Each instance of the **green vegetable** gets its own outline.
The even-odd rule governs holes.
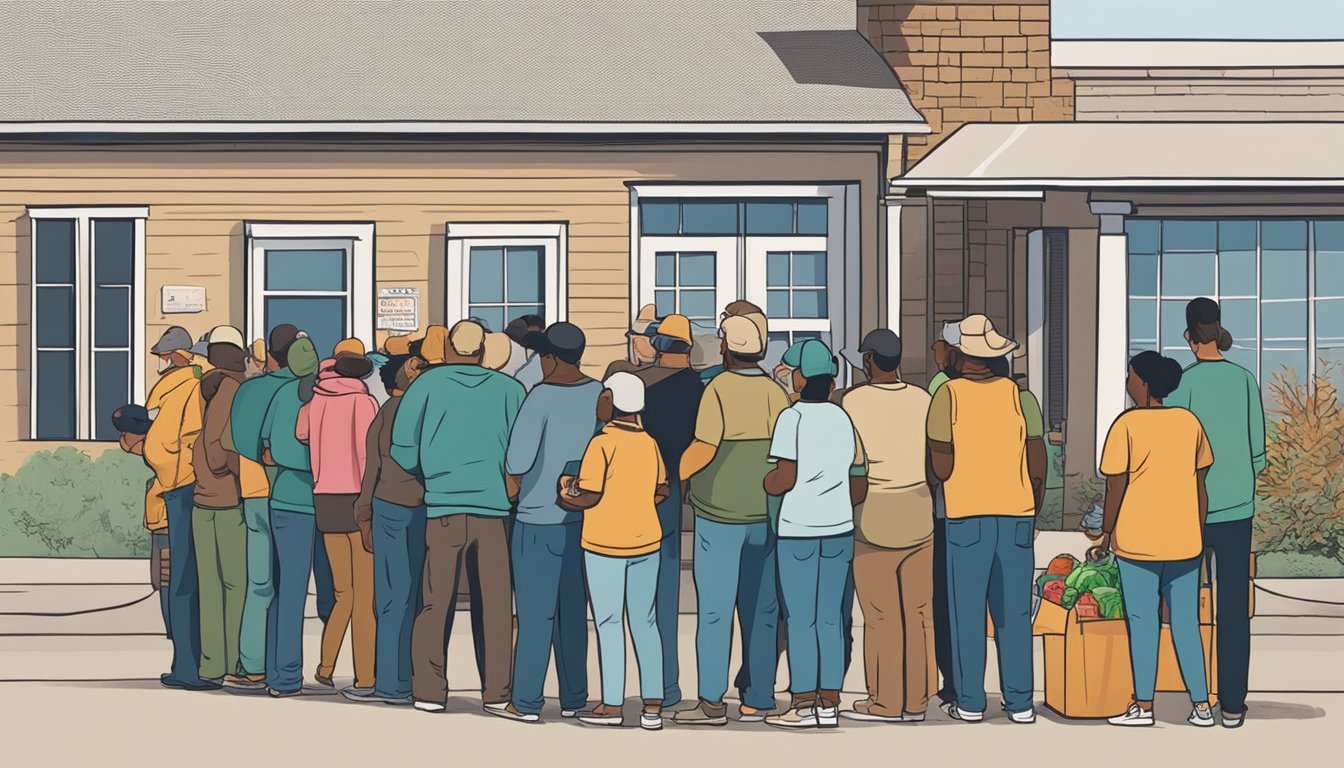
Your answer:
[[[1071,609],[1082,594],[1076,587],[1066,587],[1061,598],[1060,605],[1066,609]]]
[[[1103,618],[1121,618],[1125,616],[1123,597],[1121,591],[1113,587],[1099,587],[1092,588],[1092,593],[1098,604]]]

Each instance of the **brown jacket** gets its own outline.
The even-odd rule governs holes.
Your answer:
[[[240,473],[240,457],[236,452],[225,448],[221,441],[229,426],[233,398],[244,378],[242,373],[216,368],[202,378],[201,393],[203,408],[203,426],[193,451],[192,463],[196,479],[195,498],[194,502],[196,506],[212,509],[229,509],[241,506]]]
[[[383,404],[371,424],[367,436],[365,469],[361,485],[361,491],[355,503],[355,520],[359,523],[370,521],[372,517],[372,498],[405,507],[417,507],[424,504],[424,488],[416,477],[408,473],[389,456],[393,423],[402,398],[396,395]]]

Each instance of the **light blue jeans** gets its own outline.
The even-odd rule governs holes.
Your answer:
[[[985,712],[987,699],[984,682],[986,663],[986,605],[993,621],[1004,702],[1009,713],[1019,713],[1033,708],[1033,639],[1031,629],[1031,596],[1034,573],[1034,519],[1029,517],[981,516],[946,520],[949,623],[952,637],[953,675],[956,684],[958,707],[967,712]]]
[[[839,536],[777,539],[777,554],[780,592],[786,620],[790,682],[790,692],[795,696],[823,691],[838,691],[842,688],[845,668],[845,626],[843,604],[854,553],[853,534]]]
[[[377,617],[375,640],[375,693],[386,698],[409,698],[411,694],[412,661],[411,654],[411,637],[414,620],[421,604],[420,591],[426,547],[425,541],[426,511],[425,506],[405,507],[373,497],[372,502],[372,528],[375,606]]]
[[[270,521],[269,498],[245,498],[243,507],[246,535],[247,589],[244,601],[240,647],[240,664],[244,672],[249,675],[266,674],[271,671],[267,663],[271,655],[268,638],[268,615],[274,595],[274,585],[272,577],[273,563],[275,556]]]
[[[1134,686],[1134,698],[1139,701],[1153,701],[1156,682],[1160,632],[1159,595],[1169,606],[1172,639],[1182,677],[1194,703],[1205,703],[1209,697],[1198,614],[1200,557],[1189,560],[1170,562],[1146,562],[1117,558],[1126,612]]]
[[[605,705],[618,707],[623,704],[625,689],[625,635],[622,613],[628,612],[631,636],[637,661],[641,699],[660,701],[664,690],[662,650],[657,624],[656,595],[659,570],[658,552],[636,557],[612,557],[585,551],[585,566],[598,642],[602,700]]]

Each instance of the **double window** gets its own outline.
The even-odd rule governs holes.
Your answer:
[[[449,324],[473,317],[491,331],[502,332],[510,321],[528,315],[540,316],[547,324],[565,319],[564,289],[567,225],[562,223],[448,223],[445,228],[447,234],[446,313]]]
[[[144,229],[146,208],[30,208],[32,260],[31,373],[30,436],[40,440],[116,440],[110,417],[116,407],[143,399],[144,379],[143,343]]]

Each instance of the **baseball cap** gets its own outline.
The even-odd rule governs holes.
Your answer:
[[[617,372],[608,377],[603,383],[604,388],[611,391],[613,396],[613,405],[617,410],[630,414],[636,414],[644,411],[645,401],[645,386],[643,380],[630,372]]]
[[[863,358],[865,354],[870,352],[878,356],[890,359],[899,358],[902,353],[902,342],[898,335],[889,329],[881,328],[869,332],[864,338],[856,350],[846,349],[840,355],[853,367],[861,370],[863,366]]]
[[[721,327],[722,335],[730,352],[737,354],[750,355],[761,355],[765,346],[765,339],[760,330],[759,326],[751,319],[745,316],[731,316],[723,320]]]
[[[384,347],[388,355],[393,356],[405,355],[409,353],[411,339],[409,335],[390,336],[385,343]]]
[[[457,354],[470,357],[481,353],[486,332],[484,326],[472,320],[463,320],[454,325],[449,332],[448,338],[450,346]]]
[[[508,363],[512,349],[509,337],[503,333],[490,332],[486,334],[483,346],[484,347],[481,364],[482,367],[493,370],[500,370]]]
[[[162,335],[159,340],[150,349],[151,354],[160,355],[176,351],[189,351],[193,346],[193,341],[191,335],[186,329],[179,326],[170,326]]]
[[[357,338],[345,338],[336,344],[333,353],[333,357],[345,354],[349,354],[361,356],[366,355],[366,350],[362,341]]]
[[[540,355],[552,354],[569,364],[577,364],[582,357],[586,347],[586,336],[579,327],[567,322],[557,322],[548,327],[545,331],[528,333],[522,346],[535,350]]]
[[[824,375],[836,376],[838,371],[831,352],[824,342],[817,339],[805,339],[792,345],[785,353],[782,359],[783,364],[799,370],[805,378]]]
[[[283,323],[275,326],[270,333],[267,348],[271,353],[280,353],[282,356],[299,336],[299,330],[292,324]]]
[[[691,325],[689,319],[679,314],[671,314],[662,318],[656,325],[650,327],[658,335],[668,337],[688,343],[692,343]]]

